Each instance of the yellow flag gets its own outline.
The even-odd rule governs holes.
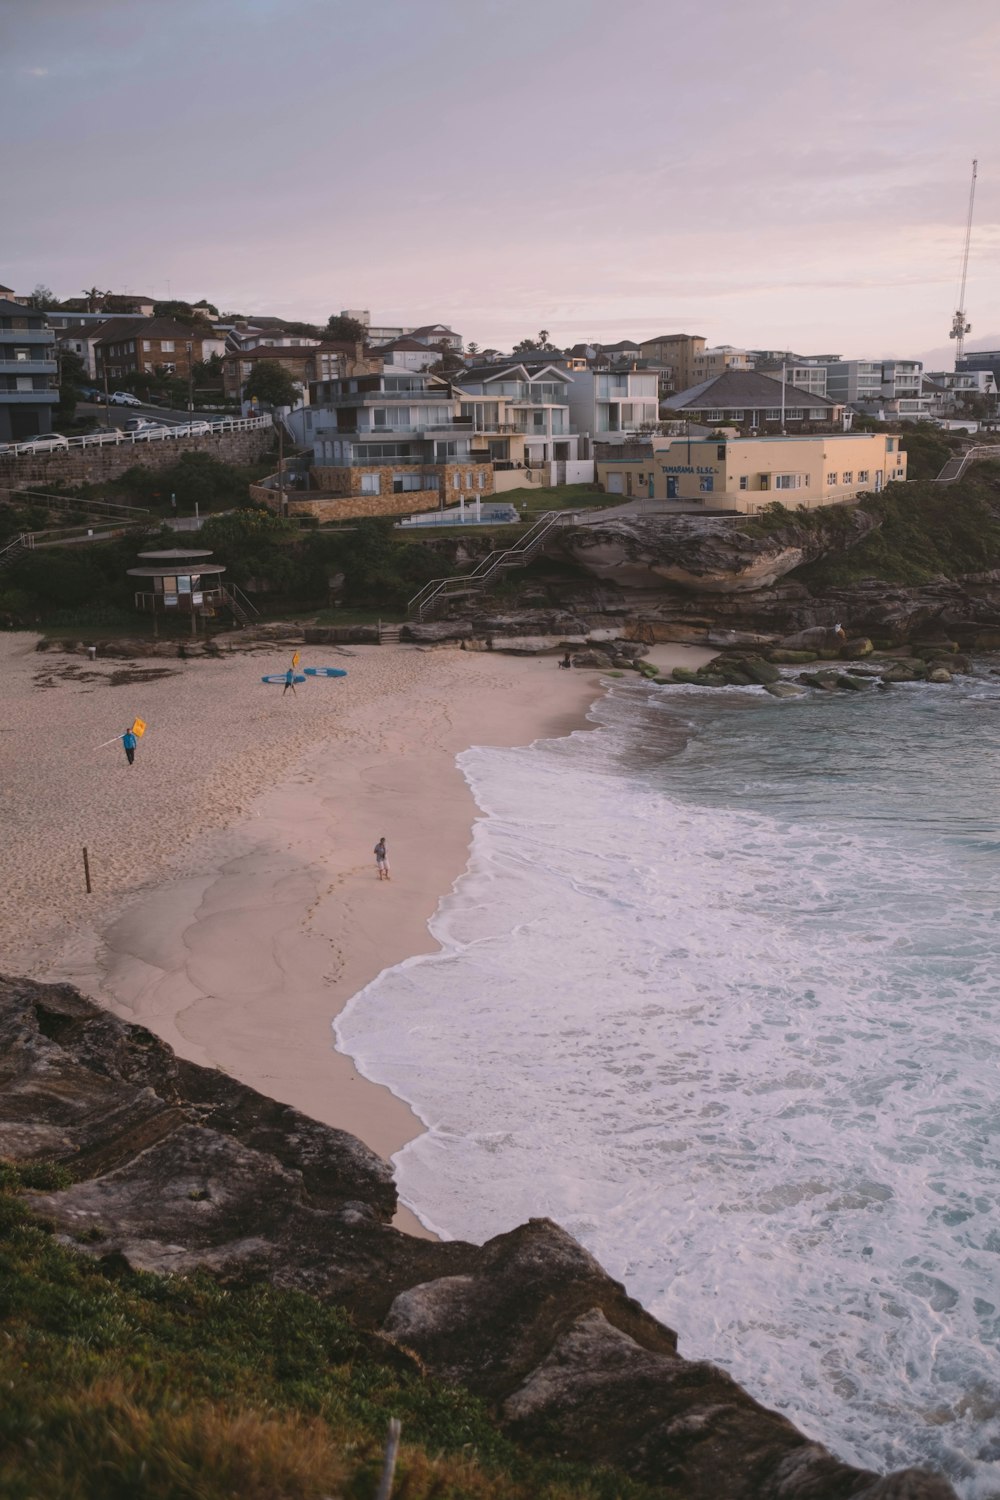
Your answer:
[[[294,670],[299,664],[300,658],[300,654],[296,651],[292,658],[291,664]]]
[[[138,738],[142,737],[146,728],[146,723],[142,719],[137,717],[134,721],[131,727],[131,731]]]

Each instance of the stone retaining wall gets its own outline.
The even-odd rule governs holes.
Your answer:
[[[274,428],[265,427],[216,435],[150,442],[95,445],[24,457],[0,456],[0,491],[29,484],[42,487],[58,482],[73,483],[99,483],[116,477],[133,467],[160,469],[176,463],[185,452],[205,452],[225,463],[252,464],[272,450],[274,442]]]
[[[321,523],[343,519],[375,517],[402,517],[418,511],[436,510],[439,505],[439,492],[435,490],[415,491],[404,494],[328,495],[291,490],[286,490],[284,496],[289,517],[315,516]],[[252,502],[265,505],[276,511],[278,507],[278,491],[265,485],[251,485],[250,498]]]

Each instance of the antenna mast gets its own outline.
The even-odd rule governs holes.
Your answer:
[[[964,354],[964,338],[971,328],[971,324],[967,323],[964,309],[967,273],[971,236],[975,190],[977,174],[977,160],[973,160],[967,221],[958,308],[954,315],[949,337],[956,340],[956,369]]]

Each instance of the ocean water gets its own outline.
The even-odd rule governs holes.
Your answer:
[[[561,1222],[660,1319],[678,1331],[685,1356],[710,1359],[841,1457],[882,1471],[921,1462],[946,1473],[966,1500],[1000,1494],[1000,684],[985,672],[955,684],[777,701],[759,690],[668,689],[623,682],[591,710],[594,728],[522,749],[470,749],[460,760],[481,809],[468,868],[431,922],[442,952],[389,969],[351,1001],[337,1026],[338,1042],[364,1072],[410,1102],[428,1128],[395,1159],[401,1198],[439,1235],[481,1241],[538,1214]]]

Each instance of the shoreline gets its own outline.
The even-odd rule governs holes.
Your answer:
[[[217,1068],[316,1119],[357,1136],[387,1160],[424,1128],[414,1112],[389,1090],[364,1078],[335,1046],[333,1023],[347,1001],[387,967],[438,948],[427,922],[467,865],[473,824],[481,814],[455,757],[472,744],[521,745],[586,728],[588,709],[602,693],[600,672],[556,671],[556,659],[386,646],[355,649],[344,680],[316,683],[287,702],[259,680],[285,652],[244,653],[157,674],[157,680],[111,685],[118,662],[82,669],[77,658],[35,655],[21,636],[21,650],[6,650],[4,667],[19,666],[21,693],[14,693],[20,751],[60,724],[61,753],[34,771],[25,847],[50,848],[64,832],[55,859],[3,904],[3,968],[72,983],[122,1018],[147,1026],[187,1059]],[[96,899],[64,889],[77,853],[66,841],[68,802],[85,806],[98,799],[112,837],[96,844]],[[151,726],[131,769],[115,747],[81,758],[74,714],[88,720],[85,740],[96,744],[134,710]],[[383,832],[388,838],[392,880],[377,882],[371,849]],[[3,738],[5,813],[19,779],[7,735]],[[28,932],[42,887],[52,919]],[[403,1209],[396,1222],[412,1233],[428,1233]],[[112,863],[113,890],[100,892]],[[690,648],[670,647],[683,661]]]

